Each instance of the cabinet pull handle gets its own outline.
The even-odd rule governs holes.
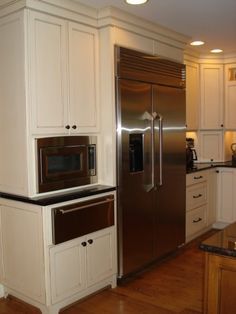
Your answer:
[[[202,218],[199,217],[199,218],[195,220],[195,219],[191,222],[196,223],[197,223],[203,220],[202,219]]]
[[[109,203],[114,201],[114,199],[109,198],[103,201],[91,203],[87,205],[81,206],[76,207],[71,209],[66,210],[62,209],[58,209],[58,211],[62,214],[66,214],[77,211],[81,209],[84,209],[90,207],[104,204]]]
[[[194,176],[195,181],[196,180],[204,178],[200,175],[201,176]]]
[[[80,244],[84,247],[87,246],[87,243],[85,241]]]
[[[89,239],[88,242],[90,245],[94,242],[93,241],[92,239]]]
[[[74,125],[73,124],[72,129],[76,129],[77,127],[78,126]]]
[[[199,198],[203,195],[201,194],[197,194],[199,195],[193,195],[193,197],[194,199]]]
[[[66,129],[70,129],[70,125],[66,125],[65,127]]]

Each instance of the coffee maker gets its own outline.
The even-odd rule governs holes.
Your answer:
[[[186,138],[186,168],[189,169],[193,169],[194,167],[194,161],[198,160],[197,159],[197,155],[196,151],[194,147],[194,139],[192,138]]]

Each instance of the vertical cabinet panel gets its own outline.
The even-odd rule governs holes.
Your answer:
[[[201,129],[220,129],[223,125],[223,104],[224,106],[223,97],[223,65],[210,65],[202,64],[200,67],[201,92]]]
[[[197,63],[189,62],[185,62],[186,66],[186,120],[187,130],[195,130],[198,128],[199,110],[199,78],[199,66]]]
[[[236,74],[235,76],[236,70],[236,64],[225,65],[225,127],[228,129],[236,129],[236,79]]]
[[[207,162],[211,161],[218,162],[223,160],[223,135],[221,131],[201,131],[200,134],[200,142],[199,140],[200,148],[200,158],[202,162]]]
[[[64,130],[67,118],[67,107],[66,64],[66,23],[64,20],[38,13],[31,13],[31,18],[30,22],[31,30],[31,53],[32,95],[33,127],[34,132],[39,133],[55,133],[64,132]]]
[[[98,93],[97,79],[98,71],[97,67],[98,63],[97,53],[98,55],[98,39],[97,30],[74,23],[69,23],[69,72],[70,78],[69,82],[70,86],[70,125],[77,125],[81,131],[87,129],[96,128]]]

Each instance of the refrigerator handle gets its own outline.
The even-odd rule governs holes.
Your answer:
[[[155,113],[150,114],[150,113],[146,111],[143,115],[143,120],[147,120],[151,122],[151,160],[151,184],[146,185],[146,191],[148,192],[152,191],[155,187],[155,177],[154,173],[155,161],[155,147],[154,149],[155,139],[154,135],[155,129],[155,120],[157,116],[157,114]]]
[[[159,114],[157,114],[159,126],[159,181],[158,185],[161,186],[163,185],[163,116]]]

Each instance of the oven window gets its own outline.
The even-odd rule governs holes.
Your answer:
[[[70,172],[81,171],[82,169],[82,158],[81,154],[71,154],[69,155],[49,155],[47,156],[48,162],[47,167],[48,165],[48,174],[50,175],[61,173],[66,173]]]

